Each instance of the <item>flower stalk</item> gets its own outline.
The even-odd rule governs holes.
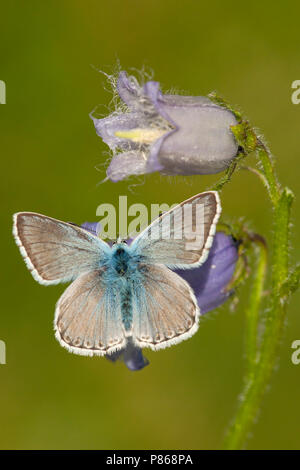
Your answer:
[[[249,304],[246,310],[246,356],[249,372],[256,365],[259,342],[259,325],[261,304],[264,296],[264,287],[267,270],[267,248],[265,240],[256,234],[248,234],[253,247],[253,255],[256,259],[256,266],[252,276],[252,283],[249,301]]]
[[[260,309],[266,271],[266,253],[265,248],[261,246],[248,307],[246,314],[247,318],[247,330],[246,345],[248,366],[244,381],[244,387],[240,399],[236,416],[230,427],[224,442],[224,449],[239,449],[244,447],[252,425],[258,414],[265,391],[271,377],[276,361],[278,349],[282,338],[282,333],[285,320],[287,303],[292,292],[298,286],[300,270],[296,269],[289,274],[289,261],[288,257],[290,214],[294,194],[287,188],[282,188],[278,182],[270,152],[251,128],[248,123],[241,121],[238,128],[233,130],[240,145],[246,146],[246,154],[254,149],[261,168],[261,178],[265,183],[273,210],[273,238],[271,248],[272,256],[271,279],[271,290],[266,307],[265,324],[260,343],[258,338],[259,327],[261,320]],[[255,143],[255,148],[247,146],[249,139],[246,134],[250,131],[250,140]]]

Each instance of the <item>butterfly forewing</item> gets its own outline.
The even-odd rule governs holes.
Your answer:
[[[221,212],[221,208],[218,193],[213,191],[199,194],[183,202],[158,218],[137,237],[131,245],[132,249],[147,259],[147,262],[163,264],[170,267],[192,268],[200,265],[205,262],[214,237],[217,222]]]
[[[14,236],[27,265],[33,276],[36,280],[42,284],[55,284],[61,282],[66,282],[74,279],[82,273],[99,267],[110,247],[107,244],[81,228],[43,215],[29,212],[23,212],[14,215]]]
[[[124,329],[122,323],[119,293],[116,289],[102,282],[104,270],[102,269],[83,274],[78,278],[68,287],[59,300],[57,304],[55,316],[55,328],[56,336],[61,345],[74,353],[88,356],[109,354],[120,349],[125,346],[125,338]]]
[[[154,265],[146,265],[143,267],[143,274],[144,278],[143,285],[134,291],[132,302],[133,323],[132,330],[133,340],[136,345],[140,347],[149,347],[154,350],[160,349],[178,343],[191,336],[197,331],[200,312],[196,300],[192,291],[188,284],[178,275],[164,266]]]

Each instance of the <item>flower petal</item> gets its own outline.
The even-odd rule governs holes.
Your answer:
[[[149,155],[147,161],[147,168],[148,172],[160,171],[164,169],[164,167],[160,161],[158,156],[162,145],[167,136],[171,135],[176,129],[176,125],[169,116],[161,105],[162,94],[160,90],[159,82],[149,81],[144,85],[143,89],[145,96],[147,96],[153,105],[158,114],[162,116],[169,124],[173,126],[173,130],[166,130],[166,133],[155,142],[151,145]]]
[[[224,170],[237,153],[238,146],[233,135],[230,130],[230,126],[238,124],[235,118],[231,112],[216,105],[205,103],[201,97],[184,97],[189,99],[188,100],[180,98],[177,103],[173,97],[173,104],[168,103],[160,104],[165,113],[169,115],[171,120],[176,123],[176,132],[168,135],[164,140],[161,146],[159,154],[159,160],[164,168],[164,173],[169,174],[180,174],[184,175],[217,173]]]
[[[222,232],[217,232],[215,236],[213,244],[210,250],[209,255],[205,263],[201,266],[197,268],[188,270],[175,270],[175,272],[185,279],[193,289],[200,308],[201,314],[205,313],[216,308],[226,301],[233,291],[227,291],[226,288],[232,279],[234,274],[236,264],[238,257],[238,243],[230,236]]]
[[[128,131],[140,126],[141,124],[141,118],[139,114],[135,113],[126,113],[118,115],[113,114],[106,118],[101,119],[97,119],[92,116],[91,117],[94,123],[97,133],[108,146],[112,149],[121,148],[127,150],[138,148],[138,144],[128,139],[121,138],[116,136],[116,132],[123,131]]]
[[[135,110],[138,108],[138,100],[139,92],[141,88],[135,78],[131,76],[130,79],[125,71],[121,71],[118,78],[117,85],[117,90],[120,97],[123,101],[130,109]]]
[[[164,118],[174,129],[167,132],[151,146],[147,165],[148,171],[160,171],[166,174],[173,175],[178,174],[187,175],[216,173],[225,169],[236,154],[238,147],[229,126],[237,124],[235,117],[231,112],[214,104],[206,97],[199,96],[163,95],[160,90],[158,82],[150,81],[143,86],[144,95],[148,97],[158,114]]]
[[[146,160],[141,152],[135,151],[137,152],[131,151],[130,152],[120,153],[117,154],[113,157],[107,170],[107,176],[111,181],[116,182],[124,179],[132,175],[138,175],[147,173],[146,164]]]
[[[142,351],[140,348],[136,347],[130,342],[129,341],[126,347],[123,352],[123,360],[125,364],[129,370],[134,371],[140,370],[142,369],[149,364],[149,361],[143,356]]]
[[[142,369],[147,366],[149,362],[143,355],[141,349],[137,347],[129,340],[125,348],[119,351],[117,351],[105,357],[115,363],[117,360],[122,360],[130,371],[137,371]]]
[[[86,222],[81,225],[81,227],[84,229],[88,231],[97,237],[102,230],[101,223],[99,222]]]
[[[153,143],[150,148],[147,160],[146,169],[147,167],[147,172],[150,173],[158,171],[164,171],[164,167],[159,158],[159,153],[162,145],[164,141],[167,136],[174,132],[175,131],[170,131],[168,132]]]

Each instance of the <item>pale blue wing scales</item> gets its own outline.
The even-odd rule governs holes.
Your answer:
[[[148,258],[146,262],[163,264],[172,268],[193,268],[204,263],[208,255],[216,229],[216,225],[218,221],[221,211],[221,207],[218,193],[214,191],[211,191],[199,194],[183,202],[164,214],[158,218],[137,237],[131,245],[131,249],[145,258]]]
[[[110,249],[110,247],[104,242],[80,227],[67,223],[39,214],[28,212],[14,214],[14,223],[13,234],[28,267],[35,279],[42,284],[48,285],[71,281],[84,272],[100,267]]]
[[[60,344],[71,352],[82,355],[91,356],[97,355],[101,356],[112,353],[124,347],[126,343],[126,339],[121,314],[120,300],[118,291],[108,286],[101,281],[105,269],[102,269],[83,274],[74,281],[65,291],[57,303],[54,322],[55,334]]]
[[[188,284],[179,276],[164,266],[154,265],[145,265],[143,269],[144,282],[133,292],[132,305],[132,313],[133,317],[132,328],[132,338],[135,344],[139,347],[149,347],[154,350],[157,350],[180,342],[190,337],[197,331],[200,313],[197,303],[192,290]]]

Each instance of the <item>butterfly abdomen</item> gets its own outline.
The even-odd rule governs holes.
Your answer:
[[[121,292],[121,304],[122,320],[125,330],[128,331],[131,329],[132,321],[132,294],[130,286],[126,286]]]

